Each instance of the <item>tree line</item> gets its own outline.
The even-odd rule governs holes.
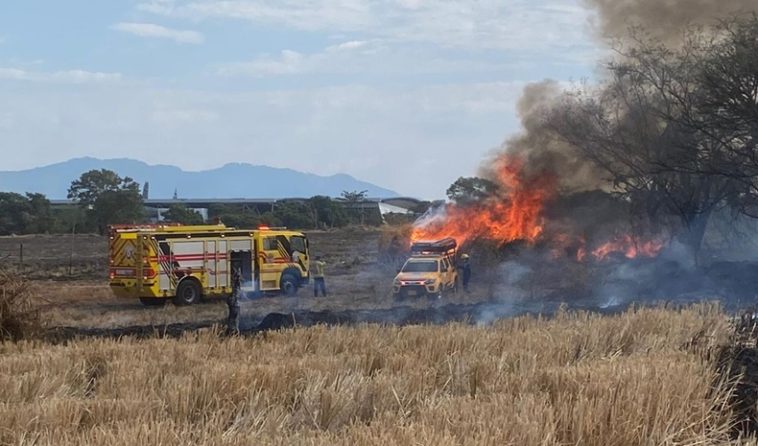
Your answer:
[[[44,194],[0,192],[0,235],[43,233],[106,233],[108,225],[145,223],[149,220],[144,203],[150,188],[146,182],[140,190],[140,184],[129,177],[122,177],[110,170],[102,169],[85,172],[71,183],[67,196],[76,206],[53,207]],[[309,199],[278,202],[265,212],[259,212],[256,208],[235,204],[211,204],[208,209],[208,221],[221,221],[233,227],[283,226],[302,229],[318,229],[342,227],[355,224],[373,226],[383,224],[382,216],[376,208],[359,206],[367,200],[366,191],[344,191],[339,201],[327,196],[314,196]],[[163,221],[184,224],[201,224],[205,221],[200,214],[182,204],[173,204],[162,215]]]

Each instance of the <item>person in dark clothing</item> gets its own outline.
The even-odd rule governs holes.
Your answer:
[[[231,280],[232,289],[231,293],[227,296],[226,302],[228,307],[227,332],[229,334],[239,334],[239,316],[240,312],[239,299],[239,295],[241,288],[241,273],[239,268],[233,268]]]
[[[461,271],[462,275],[462,285],[465,292],[469,292],[469,284],[471,276],[471,270],[470,259],[468,254],[461,254],[461,262],[459,267]]]

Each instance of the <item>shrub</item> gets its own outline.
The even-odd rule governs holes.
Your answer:
[[[8,271],[0,270],[0,342],[17,340],[32,337],[38,333],[41,327],[39,312],[35,308],[32,301],[32,288],[31,283],[19,276]]]

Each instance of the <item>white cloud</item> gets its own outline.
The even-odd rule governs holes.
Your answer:
[[[137,4],[137,8],[139,10],[156,14],[169,15],[175,12],[174,4],[174,0],[149,0],[146,2]]]
[[[180,30],[169,28],[159,25],[148,23],[124,23],[113,24],[112,29],[128,33],[142,37],[153,38],[163,38],[172,40],[178,43],[199,44],[204,42],[204,36],[199,32],[188,30]]]
[[[181,125],[195,123],[205,123],[214,121],[218,119],[219,115],[215,112],[207,110],[198,109],[176,108],[170,109],[160,108],[153,111],[150,116],[152,121],[158,123],[172,125]]]
[[[348,50],[352,50],[359,49],[365,47],[371,43],[364,40],[352,40],[354,41],[349,41],[328,47],[327,50],[335,51]]]
[[[10,68],[0,68],[0,79],[21,80],[29,80],[29,74],[25,71],[20,69]]]
[[[77,84],[114,82],[122,79],[122,75],[118,73],[92,72],[78,69],[61,71],[49,72],[30,71],[16,68],[6,68],[0,67],[0,80],[9,80],[39,82],[60,83],[70,83]]]
[[[353,40],[329,46],[320,51],[308,54],[292,50],[283,50],[277,55],[263,54],[249,61],[225,64],[218,68],[217,73],[224,76],[248,76],[261,78],[271,76],[317,74],[372,74],[404,76],[422,74],[500,72],[505,72],[513,63],[485,60],[461,58],[448,58],[413,47],[399,48],[380,40]]]
[[[406,0],[383,1],[361,0],[281,0],[274,2],[267,0],[146,0],[137,6],[141,10],[157,14],[198,20],[211,19],[236,19],[309,31],[358,32],[375,37],[411,42],[427,42],[449,47],[459,47],[477,49],[568,48],[587,41],[584,33],[590,13],[576,0],[513,0],[506,2],[502,0],[440,0],[436,1]]]
[[[298,52],[290,50],[283,50],[278,57],[272,57],[265,55],[259,57],[252,61],[227,64],[218,69],[218,74],[229,76],[240,75],[247,75],[255,77],[264,77],[274,75],[284,75],[299,74],[309,71],[306,66],[313,65],[304,55]]]

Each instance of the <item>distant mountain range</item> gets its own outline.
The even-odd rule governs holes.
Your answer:
[[[85,157],[32,169],[17,171],[0,171],[0,191],[21,193],[34,192],[45,194],[49,199],[65,199],[71,182],[87,171],[94,169],[106,169],[114,171],[121,176],[129,176],[141,184],[149,181],[149,198],[172,198],[175,189],[179,198],[271,198],[310,197],[315,195],[338,196],[344,191],[367,191],[367,196],[387,198],[398,196],[396,192],[357,179],[347,174],[323,176],[287,169],[238,163],[227,164],[219,168],[201,171],[185,171],[175,166],[165,165],[151,165],[134,159],[100,159]]]

